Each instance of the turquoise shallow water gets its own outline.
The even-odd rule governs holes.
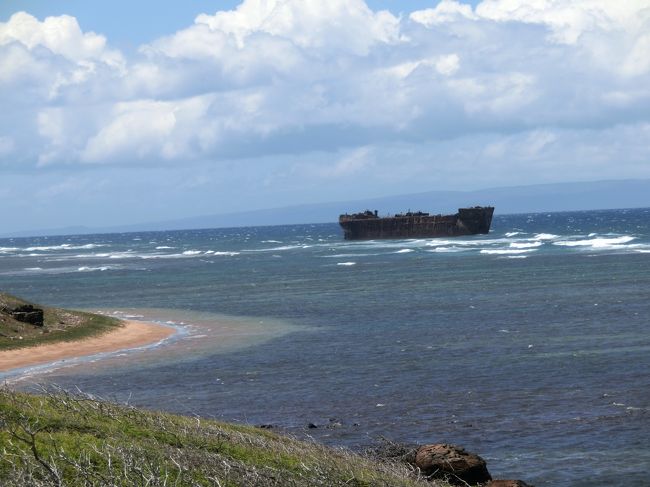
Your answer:
[[[151,319],[174,322],[190,331],[171,345],[32,377],[143,406],[253,423],[270,423],[300,435],[308,434],[328,443],[355,447],[370,444],[380,436],[408,442],[449,441],[483,454],[495,476],[523,478],[537,485],[643,485],[650,469],[650,331],[650,209],[497,216],[490,235],[464,238],[353,242],[344,242],[336,224],[0,240],[0,286],[5,290],[40,302],[62,306],[158,314]],[[309,421],[320,427],[306,430]]]

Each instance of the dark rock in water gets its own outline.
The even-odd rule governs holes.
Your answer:
[[[457,485],[474,485],[486,483],[492,479],[486,467],[486,462],[479,456],[464,450],[463,448],[448,444],[431,444],[422,446],[417,450],[415,458],[415,466],[419,468],[423,474],[431,478],[445,479],[450,483]]]
[[[329,419],[329,423],[327,426],[328,429],[333,429],[340,428],[343,426],[342,422],[338,420],[335,418],[331,418]]]
[[[43,309],[36,308],[31,305],[23,305],[15,308],[14,309],[4,308],[3,311],[12,316],[16,320],[22,322],[31,324],[37,326],[43,326],[44,322]]]
[[[307,428],[310,429],[315,429],[319,427],[316,424],[312,423],[308,423]]]
[[[490,482],[484,487],[533,487],[533,486],[524,482],[520,480],[494,480]]]

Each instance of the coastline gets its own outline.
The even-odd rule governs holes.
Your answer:
[[[4,351],[0,351],[0,373],[5,373],[20,368],[43,365],[57,361],[94,355],[100,353],[115,352],[125,349],[135,348],[156,343],[169,337],[177,332],[174,328],[156,323],[130,320],[122,320],[123,326],[105,334],[76,341],[66,341]]]

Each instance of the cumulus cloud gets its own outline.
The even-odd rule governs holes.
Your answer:
[[[51,17],[41,20],[21,11],[0,25],[0,100],[5,108],[0,116],[0,158],[4,163],[36,166],[79,165],[163,166],[201,164],[226,165],[238,158],[261,173],[264,163],[281,174],[332,181],[371,171],[379,182],[395,163],[384,155],[411,154],[400,159],[405,174],[435,173],[457,181],[457,173],[484,162],[504,168],[502,175],[529,174],[531,165],[554,167],[560,158],[577,180],[594,154],[584,149],[591,136],[598,147],[605,134],[623,134],[638,154],[645,154],[650,108],[650,6],[649,0],[485,0],[474,7],[455,0],[442,0],[432,7],[398,17],[386,11],[372,11],[363,0],[245,0],[235,9],[198,15],[192,25],[142,46],[136,54],[127,57],[110,46],[110,38],[84,30],[72,16]],[[650,170],[636,160],[626,166],[634,176]],[[596,166],[604,178],[609,173],[602,164]],[[273,172],[265,172],[264,181],[274,181]],[[285,157],[288,166],[268,159]]]
[[[108,48],[105,37],[91,32],[83,32],[75,18],[70,16],[48,17],[42,22],[26,12],[17,12],[5,23],[0,23],[0,83],[17,86],[26,81],[41,86],[40,95],[52,100],[58,97],[64,87],[71,85],[76,86],[97,81],[99,71],[107,69],[123,72],[125,65],[125,60],[119,51]]]
[[[260,32],[284,38],[301,47],[318,51],[324,49],[329,52],[336,50],[352,52],[361,55],[367,54],[370,48],[377,43],[393,43],[399,40],[399,20],[387,11],[374,12],[361,0],[333,0],[326,2],[315,0],[294,1],[290,0],[246,0],[236,10],[227,12],[218,12],[214,15],[199,15],[196,20],[197,25],[206,25],[212,31],[221,32],[234,38],[239,48],[243,48],[250,37]]]
[[[122,64],[122,56],[116,51],[106,49],[106,38],[91,32],[83,33],[75,18],[67,15],[56,17],[48,17],[42,22],[25,12],[18,12],[11,17],[7,23],[0,23],[0,47],[17,41],[31,51],[41,46],[47,49],[54,54],[63,56],[71,61],[92,60],[97,60],[114,65]]]

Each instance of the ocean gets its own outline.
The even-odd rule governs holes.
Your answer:
[[[178,328],[177,336],[163,345],[20,371],[27,378],[15,384],[21,388],[44,382],[139,406],[232,421],[270,425],[298,436],[309,436],[330,445],[364,448],[385,439],[409,443],[450,442],[482,455],[495,478],[520,478],[538,486],[650,486],[650,209],[632,209],[495,216],[490,235],[455,238],[347,242],[337,224],[323,224],[31,238],[0,239],[0,286],[2,290],[44,304],[105,312],[166,322]],[[16,380],[16,375],[3,375],[0,380]]]

